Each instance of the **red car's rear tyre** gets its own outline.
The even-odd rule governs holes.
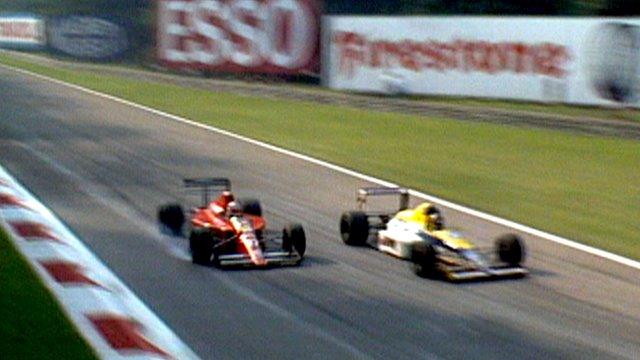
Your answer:
[[[182,235],[182,231],[185,221],[185,216],[184,211],[181,205],[177,204],[167,204],[160,207],[158,211],[158,220],[160,224],[170,231],[172,235],[180,236]]]
[[[283,241],[282,246],[284,251],[291,253],[294,249],[302,258],[306,251],[306,236],[303,227],[299,224],[291,224],[283,229]]]
[[[255,199],[243,199],[239,200],[242,210],[243,214],[258,216],[262,216],[262,210],[261,205],[259,201]]]

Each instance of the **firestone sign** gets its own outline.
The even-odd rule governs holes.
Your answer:
[[[318,2],[311,0],[160,0],[158,8],[158,59],[167,66],[226,71],[243,71],[267,73],[317,73],[319,69],[319,22],[320,14]]]
[[[323,83],[331,88],[355,91],[484,97],[579,104],[602,105],[622,103],[638,107],[640,98],[640,20],[631,18],[601,19],[502,17],[357,17],[330,16],[323,19]]]
[[[355,71],[360,67],[381,68],[399,67],[416,72],[425,71],[434,71],[443,72],[450,71],[477,72],[489,74],[503,73],[528,74],[537,74],[560,78],[567,75],[565,67],[571,57],[567,48],[563,45],[550,42],[532,43],[517,41],[511,42],[507,41],[497,42],[458,39],[447,41],[432,39],[417,41],[408,39],[388,40],[369,39],[362,33],[337,31],[331,35],[339,61],[339,72],[347,76],[353,76]]]

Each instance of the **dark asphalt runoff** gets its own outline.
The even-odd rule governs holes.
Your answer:
[[[342,210],[353,208],[356,188],[368,183],[332,170],[140,110],[0,67],[0,163],[47,205],[202,358],[259,359],[533,359],[640,358],[640,271],[531,236],[523,236],[528,246],[531,277],[521,280],[452,284],[414,277],[407,263],[369,249],[346,247],[340,240],[336,225]],[[182,199],[181,178],[212,175],[230,177],[239,196],[259,197],[272,228],[280,228],[288,221],[303,223],[308,237],[308,257],[302,267],[252,271],[225,271],[195,266],[188,260],[185,241],[159,234],[155,221],[156,208],[163,203]],[[470,236],[487,241],[509,229],[445,209],[447,221],[467,231]]]

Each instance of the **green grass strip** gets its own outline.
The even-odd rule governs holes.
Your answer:
[[[4,231],[0,230],[0,354],[6,359],[96,359],[95,355],[66,317],[53,297],[46,289],[23,258],[16,250]]]
[[[412,98],[418,101],[426,101],[430,103],[450,105],[458,105],[483,109],[490,108],[514,111],[523,111],[536,113],[558,115],[573,117],[605,119],[616,121],[624,120],[637,122],[640,121],[640,111],[626,106],[608,107],[601,107],[582,105],[571,105],[556,103],[538,103],[513,100],[467,98],[446,97],[438,96],[417,96]]]
[[[274,144],[470,206],[500,216],[640,260],[640,142],[603,137],[579,135],[559,131],[523,128],[362,110],[354,108],[242,96],[150,82],[143,82],[85,72],[49,68],[0,55],[0,62],[46,75]]]

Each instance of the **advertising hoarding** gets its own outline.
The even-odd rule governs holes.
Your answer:
[[[129,48],[129,43],[127,31],[125,27],[113,21],[102,18],[86,16],[65,16],[51,19],[48,25],[48,30],[49,46],[51,50],[59,53],[79,59],[88,60],[111,60],[121,57]]]
[[[640,19],[496,17],[357,17],[329,16],[323,20],[323,83],[330,88],[366,92],[466,96],[600,105],[619,103],[634,104],[638,102],[640,91]]]
[[[13,48],[19,49],[22,48],[26,49],[43,47],[46,43],[45,28],[44,21],[38,17],[30,15],[0,15],[0,47]]]
[[[320,11],[319,3],[314,0],[206,0],[202,1],[184,0],[160,0],[157,5],[157,54],[160,62],[169,67],[199,69],[215,71],[288,74],[319,73],[319,33]]]

